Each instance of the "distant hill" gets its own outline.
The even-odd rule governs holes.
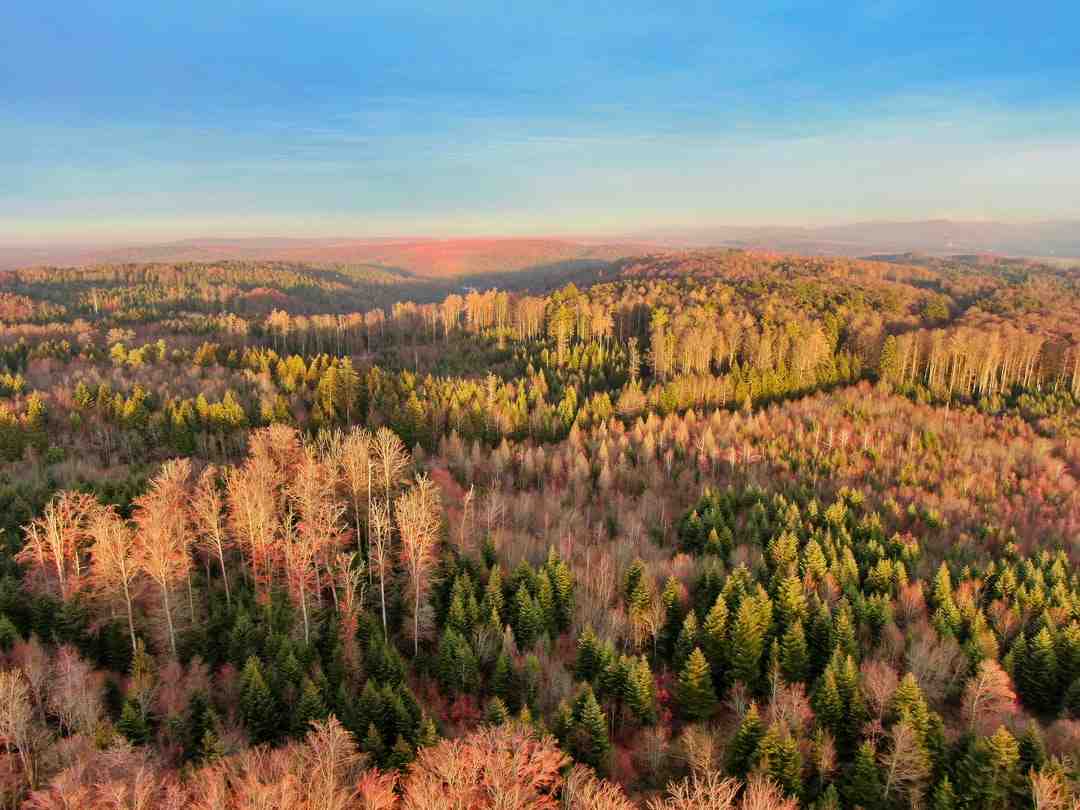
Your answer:
[[[744,227],[722,226],[713,228],[681,229],[648,233],[649,238],[665,240],[674,245],[717,246],[770,249],[789,253],[859,256],[877,254],[917,252],[932,255],[979,254],[1037,257],[1080,257],[1080,221],[1063,221],[1022,224],[941,220],[906,222],[865,222],[843,225],[806,228],[790,227]]]
[[[653,249],[643,244],[587,242],[549,238],[387,239],[358,240],[350,239],[194,239],[170,243],[109,249],[75,248],[0,248],[0,269],[30,265],[168,262],[202,262],[230,260],[285,261],[325,265],[365,265],[426,278],[453,278],[510,272],[582,261],[608,261]]]

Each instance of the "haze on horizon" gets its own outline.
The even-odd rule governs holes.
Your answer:
[[[554,3],[509,9],[495,2],[319,4],[274,0],[249,9],[209,2],[153,4],[119,0],[106,5],[45,7],[20,2],[8,10],[0,66],[0,242],[135,241],[222,236],[297,236],[614,234],[716,225],[817,225],[873,220],[1060,220],[1080,217],[1080,56],[1073,41],[1080,10],[1061,1],[1032,6],[963,2],[769,3],[753,11],[715,8],[715,3]]]

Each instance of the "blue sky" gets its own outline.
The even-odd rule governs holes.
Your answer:
[[[14,2],[6,9],[0,35],[0,241],[179,238],[187,236],[579,233],[614,234],[681,225],[817,223],[938,217],[1021,220],[1080,217],[1080,14],[1075,3],[864,2],[698,3],[620,2],[292,2],[63,1],[55,3]]]

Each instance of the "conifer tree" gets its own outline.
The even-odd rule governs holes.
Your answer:
[[[300,696],[294,711],[293,733],[300,738],[307,734],[313,721],[325,720],[329,713],[319,690],[310,678],[305,677],[303,681]]]
[[[732,631],[731,654],[732,675],[735,679],[743,682],[752,692],[758,692],[762,687],[762,660],[765,650],[765,643],[770,621],[770,611],[760,598],[746,597],[741,602]]]
[[[802,757],[796,741],[788,731],[772,725],[760,744],[762,766],[768,775],[790,796],[799,797],[802,792]]]
[[[802,623],[796,620],[786,631],[781,642],[780,666],[784,679],[790,683],[800,682],[807,678],[809,662],[809,655]]]
[[[139,706],[133,700],[129,699],[124,702],[117,725],[117,730],[133,745],[144,745],[150,740],[150,728]]]
[[[655,681],[647,660],[642,656],[632,663],[628,670],[625,687],[624,700],[627,707],[639,723],[647,725],[654,723],[657,717]]]
[[[729,773],[741,779],[745,777],[756,765],[759,758],[759,747],[765,732],[756,704],[752,701],[729,747],[727,761],[727,769]]]
[[[488,724],[495,725],[501,725],[507,722],[509,718],[509,712],[506,705],[498,696],[490,698],[485,714],[485,719]]]
[[[1057,708],[1062,696],[1058,687],[1057,661],[1053,637],[1045,625],[1028,643],[1027,654],[1023,667],[1023,687],[1025,700],[1036,709],[1047,712],[1054,712]]]
[[[728,643],[727,636],[729,611],[725,600],[722,595],[718,595],[712,607],[709,611],[701,630],[701,646],[712,671],[714,683],[719,691],[724,686],[724,678],[727,667],[727,655]]]
[[[717,700],[708,663],[700,649],[695,647],[679,677],[677,688],[677,700],[683,716],[689,721],[702,720],[711,716],[717,705]]]
[[[252,740],[255,744],[275,741],[278,733],[277,712],[276,701],[264,677],[261,665],[258,658],[250,656],[241,675],[240,696],[240,712]]]
[[[699,623],[695,611],[690,611],[685,617],[675,643],[672,659],[672,667],[677,672],[681,672],[684,667],[689,656],[699,644]]]
[[[948,776],[946,774],[935,787],[932,793],[930,803],[931,810],[956,810],[957,805],[955,792]]]
[[[611,747],[608,734],[607,720],[591,688],[586,685],[576,703],[574,713],[573,750],[577,759],[602,771]]]
[[[873,747],[869,742],[864,742],[859,747],[847,778],[841,788],[841,792],[848,806],[853,807],[874,808],[881,807],[883,800],[883,789]]]

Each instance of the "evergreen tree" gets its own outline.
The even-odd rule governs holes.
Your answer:
[[[240,713],[253,743],[273,742],[279,733],[276,701],[267,684],[258,657],[249,657],[242,673],[240,685]]]
[[[624,701],[626,706],[638,722],[646,725],[654,723],[657,718],[655,681],[647,660],[643,657],[639,657],[636,661],[632,661],[627,673],[625,684]]]
[[[545,623],[541,607],[531,595],[523,582],[515,594],[513,611],[514,617],[513,628],[515,641],[519,649],[524,650],[531,649],[544,630]]]
[[[691,653],[699,644],[699,623],[695,611],[690,611],[685,617],[676,641],[672,658],[672,668],[679,673],[685,666],[687,660]]]
[[[873,747],[868,741],[859,746],[853,763],[840,791],[849,807],[876,808],[881,807],[883,800],[883,789]]]
[[[784,679],[790,683],[800,682],[807,678],[809,662],[809,655],[802,623],[796,620],[786,631],[781,642],[780,666]]]
[[[329,713],[319,690],[310,678],[304,678],[300,695],[294,710],[293,732],[296,737],[303,737],[309,731],[313,721],[325,720]]]
[[[1023,667],[1023,698],[1036,709],[1047,712],[1056,711],[1062,696],[1058,687],[1057,662],[1053,636],[1045,625],[1028,643],[1027,657]]]
[[[576,703],[574,713],[573,747],[575,758],[602,771],[611,748],[608,733],[607,720],[591,688],[586,685]]]
[[[930,804],[931,810],[956,810],[957,806],[956,796],[953,788],[948,776],[946,774],[935,787],[932,793]]]
[[[782,730],[773,725],[760,743],[761,761],[766,772],[789,796],[798,797],[802,794],[802,757],[796,741],[786,729]]]
[[[741,779],[746,777],[756,765],[759,758],[759,746],[765,733],[764,727],[755,703],[751,703],[749,708],[732,740],[728,751],[727,764],[728,772]]]
[[[728,607],[722,595],[718,595],[712,607],[709,611],[701,630],[701,646],[712,671],[714,683],[718,691],[724,686],[724,678],[727,667],[727,653]]]
[[[765,651],[766,635],[769,627],[771,611],[758,598],[748,597],[741,601],[732,632],[732,674],[735,679],[741,681],[755,694],[763,687],[762,671],[762,658]]]
[[[695,648],[687,660],[686,665],[679,677],[677,688],[677,702],[684,717],[690,721],[706,719],[712,715],[718,702],[715,694],[708,662],[699,648]]]
[[[508,721],[510,714],[505,703],[498,696],[490,698],[485,715],[486,722],[492,725],[502,725]]]
[[[129,699],[124,702],[117,725],[117,730],[129,741],[134,745],[145,745],[150,739],[150,728],[138,705]]]

